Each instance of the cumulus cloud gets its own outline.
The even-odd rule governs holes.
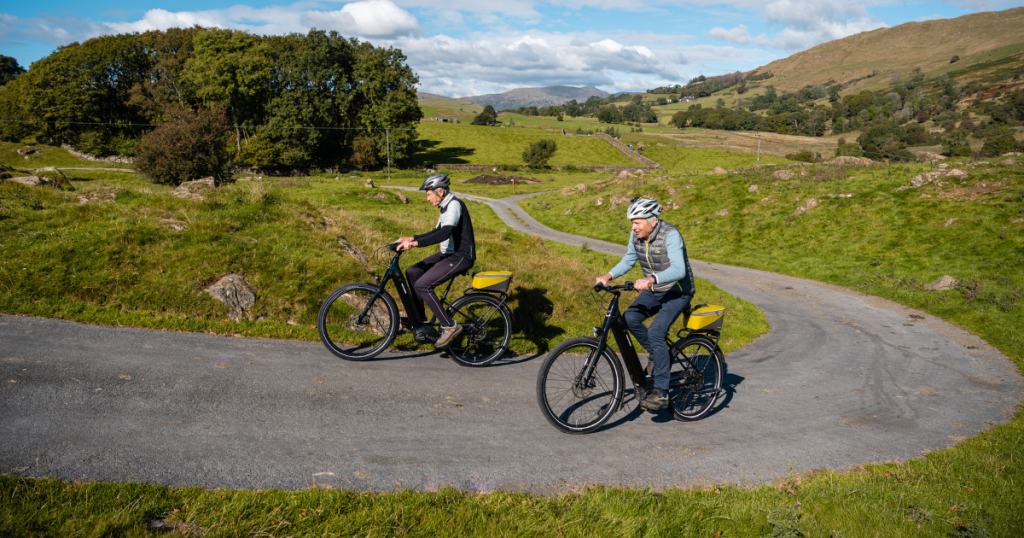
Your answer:
[[[388,0],[369,0],[345,5],[341,10],[325,12],[312,11],[304,15],[301,20],[304,26],[313,26],[337,31],[344,34],[372,37],[391,37],[419,33],[421,29],[417,20],[413,15]]]

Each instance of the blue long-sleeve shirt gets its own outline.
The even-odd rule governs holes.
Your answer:
[[[678,230],[671,230],[666,238],[666,248],[670,263],[669,268],[659,273],[654,274],[657,283],[681,280],[686,277],[686,266],[683,255],[683,240]],[[610,272],[614,280],[623,275],[633,268],[637,261],[636,251],[634,247],[635,233],[631,232],[625,255],[622,259]]]

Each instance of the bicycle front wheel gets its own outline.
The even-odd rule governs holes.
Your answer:
[[[449,312],[453,320],[462,326],[462,331],[449,344],[447,352],[456,363],[465,366],[484,366],[490,364],[502,356],[508,348],[512,332],[512,322],[511,317],[498,298],[485,294],[470,294],[462,297],[455,301],[450,308]]]
[[[358,361],[370,359],[385,350],[392,342],[398,333],[399,319],[397,306],[393,298],[384,290],[373,300],[378,286],[364,283],[355,283],[342,286],[331,293],[321,306],[318,317],[317,326],[322,343],[335,355],[343,359]]]
[[[669,391],[669,396],[674,417],[680,420],[697,420],[707,415],[711,410],[719,395],[722,383],[722,367],[718,349],[714,342],[703,336],[689,336],[675,343],[671,351],[671,377]]]
[[[538,374],[537,387],[538,402],[545,417],[553,426],[563,432],[573,434],[589,433],[601,427],[612,415],[618,407],[623,395],[623,376],[620,363],[612,350],[607,348],[598,356],[599,339],[590,337],[580,337],[565,341],[554,349],[545,359]]]

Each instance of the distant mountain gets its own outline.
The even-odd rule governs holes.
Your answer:
[[[450,100],[454,100],[454,99],[442,95],[423,92],[417,92],[417,98],[421,100],[424,99],[433,99]]]
[[[756,74],[774,74],[761,84],[771,84],[782,90],[793,91],[810,84],[820,84],[832,80],[842,83],[857,79],[867,79],[857,86],[858,90],[884,86],[894,73],[910,74],[913,69],[919,67],[926,73],[940,69],[944,70],[963,69],[969,65],[1005,58],[1007,62],[1021,64],[1024,56],[1024,6],[1001,11],[976,13],[955,18],[906,23],[898,26],[865,32],[828,42],[757,68]],[[958,57],[958,64],[950,65],[953,56]]]
[[[473,102],[482,106],[491,105],[498,111],[532,106],[543,107],[554,105],[561,105],[568,101],[575,99],[582,103],[592,96],[605,97],[610,94],[591,86],[582,87],[562,86],[550,86],[538,88],[520,88],[497,94],[462,97],[458,100]]]

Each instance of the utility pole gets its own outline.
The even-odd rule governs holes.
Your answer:
[[[390,141],[389,134],[390,128],[385,128],[386,134],[387,158],[387,167],[388,185],[391,186],[390,165]]]
[[[758,136],[758,140],[757,157],[757,164],[759,164],[760,160],[760,150],[761,136],[759,132]]]

